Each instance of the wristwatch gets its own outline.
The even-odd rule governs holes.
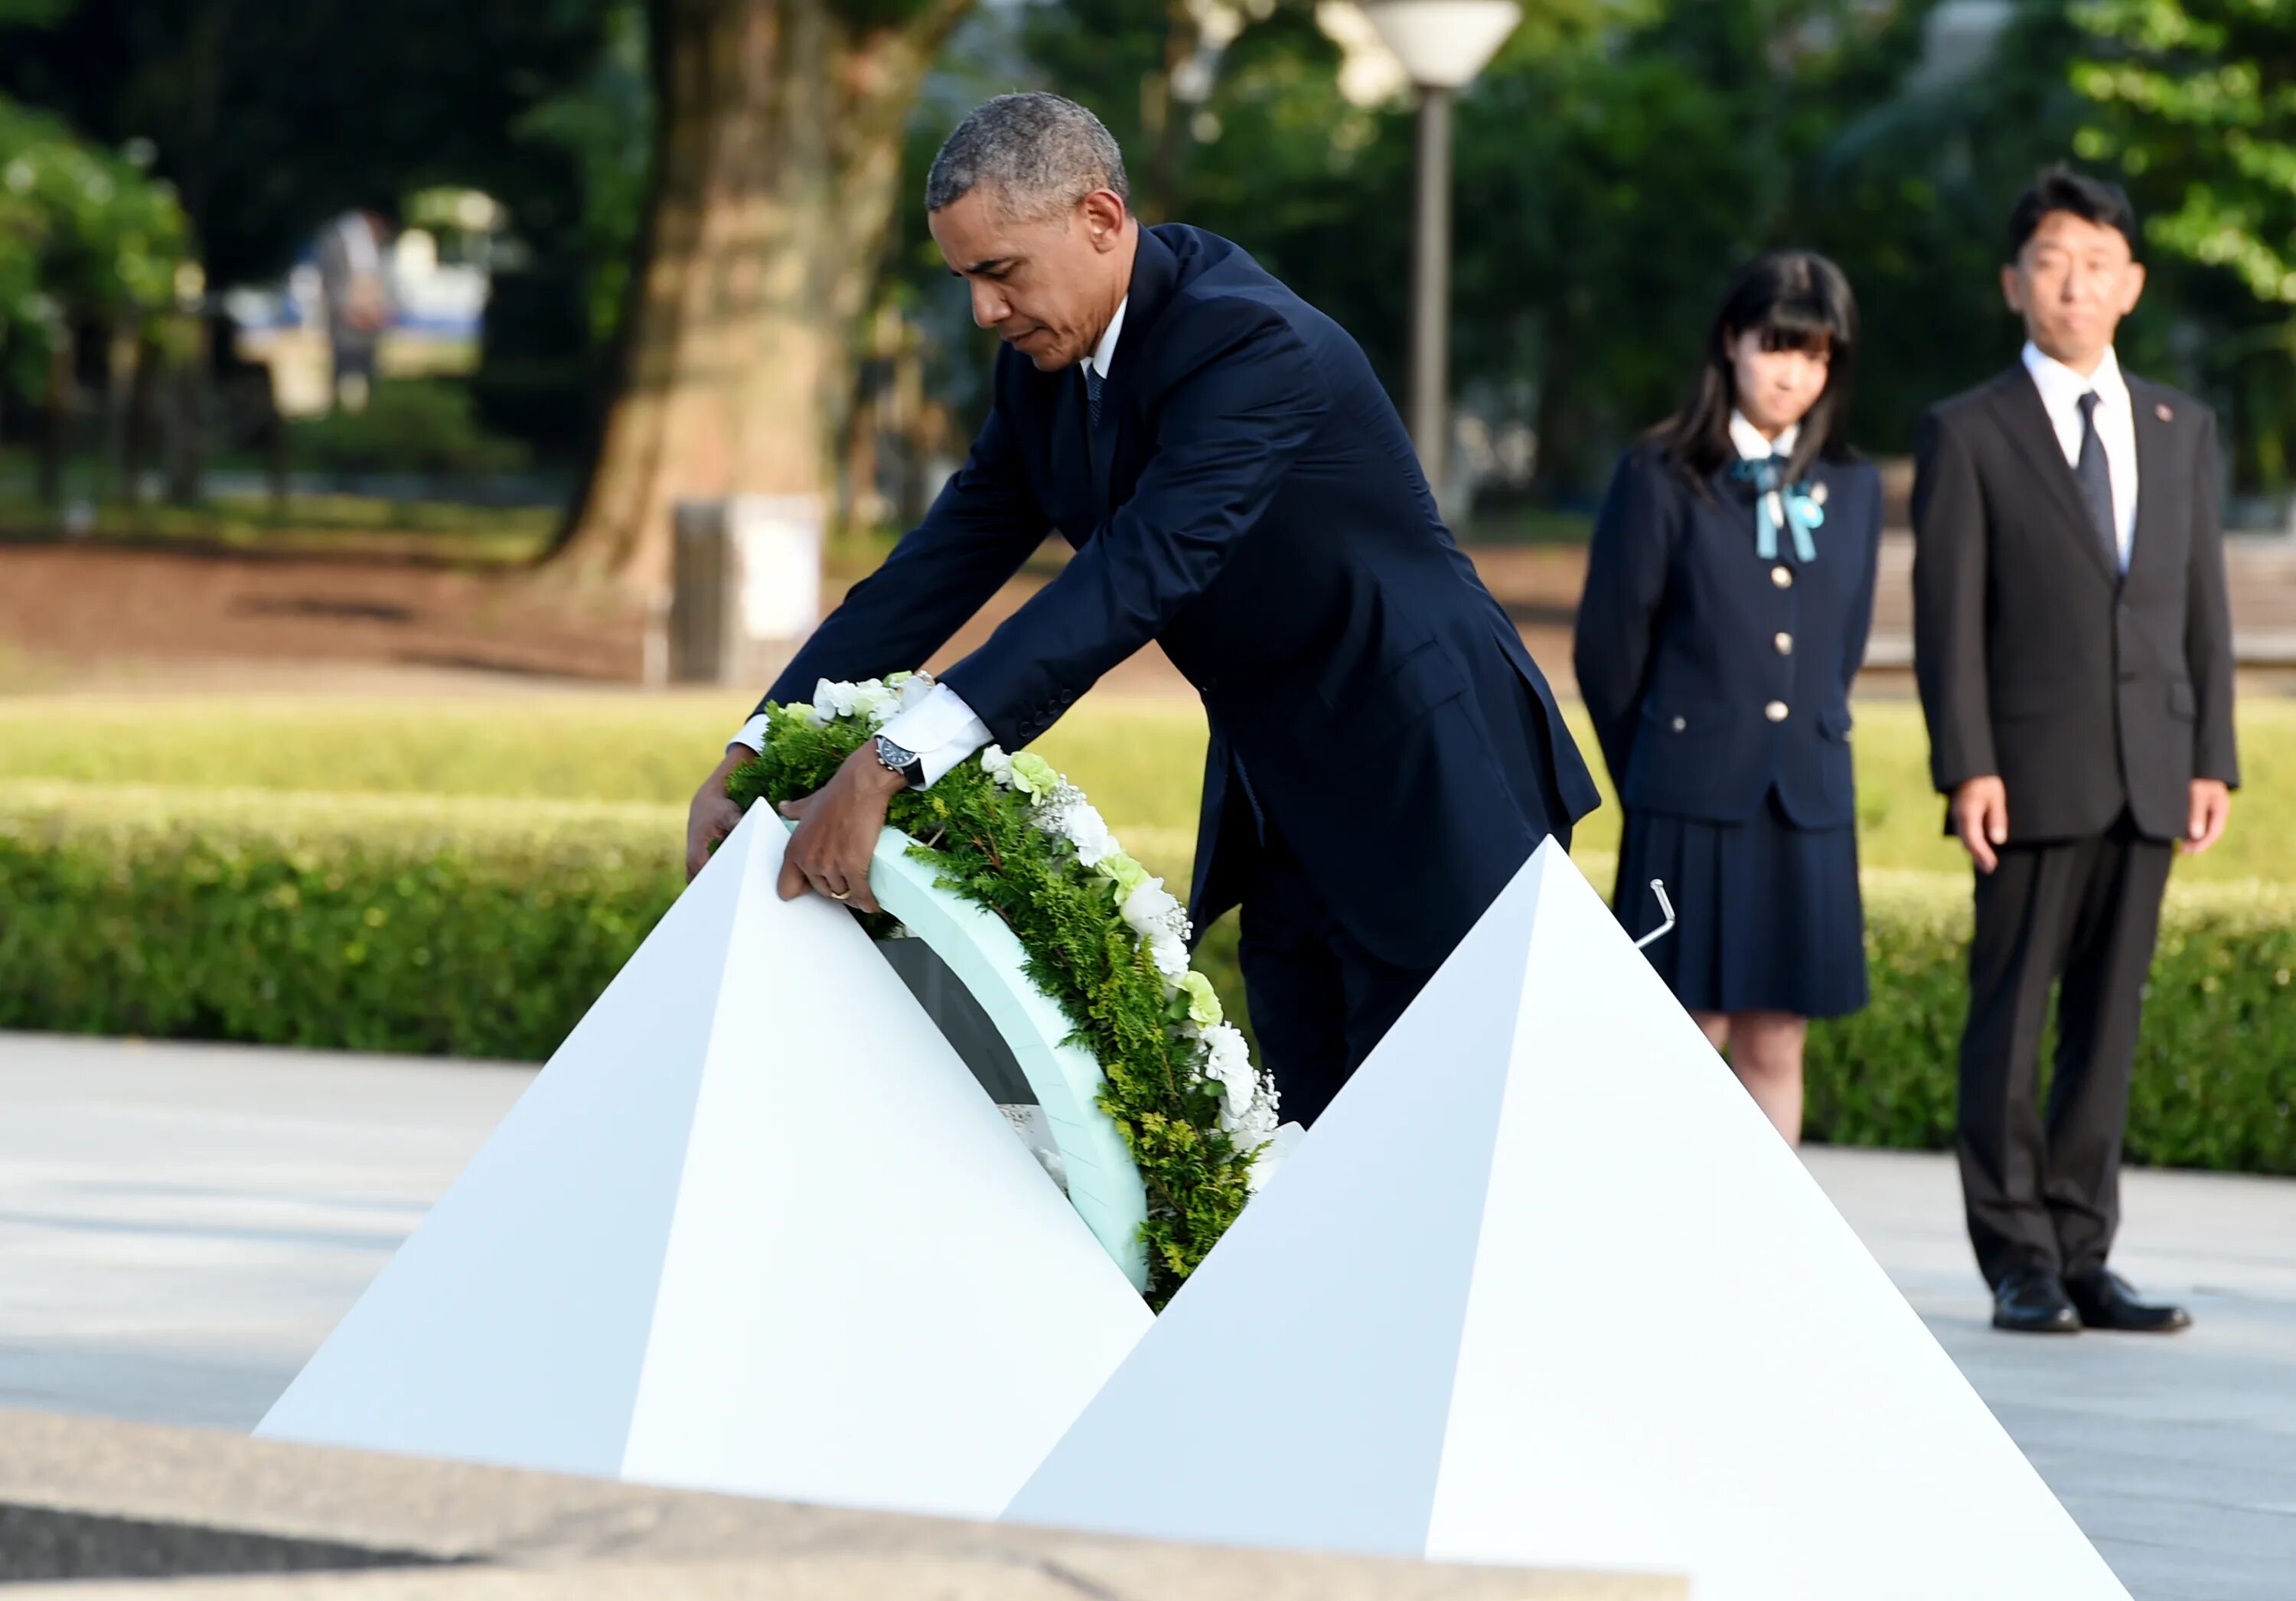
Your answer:
[[[888,770],[900,776],[912,787],[920,786],[923,776],[922,761],[914,753],[898,745],[882,734],[875,736],[874,751],[877,761]]]

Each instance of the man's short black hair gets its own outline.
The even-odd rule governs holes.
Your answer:
[[[2127,238],[2133,257],[2139,250],[2135,212],[2127,194],[2119,185],[2079,172],[2064,162],[2056,162],[2042,169],[2016,201],[2010,216],[2011,260],[2015,260],[2047,214],[2064,211],[2090,223],[2115,228]]]

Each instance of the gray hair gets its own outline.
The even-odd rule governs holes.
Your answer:
[[[1011,216],[1031,220],[1059,215],[1097,189],[1111,190],[1129,206],[1128,183],[1119,146],[1103,125],[1086,108],[1054,94],[1034,92],[1010,94],[990,99],[971,111],[944,142],[927,176],[925,201],[928,210],[938,212],[978,187],[993,191]]]

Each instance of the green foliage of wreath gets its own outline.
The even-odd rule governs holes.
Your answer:
[[[1142,1229],[1150,1257],[1149,1301],[1160,1309],[1240,1213],[1247,1200],[1256,1151],[1243,1151],[1219,1124],[1222,1087],[1202,1072],[1203,1045],[1191,1031],[1190,994],[1173,992],[1120,913],[1115,885],[1082,864],[1069,841],[1036,825],[1027,793],[1001,786],[980,763],[968,760],[925,790],[898,793],[889,808],[888,824],[911,836],[911,854],[935,867],[939,885],[996,914],[1013,930],[1027,956],[1029,976],[1075,1026],[1072,1040],[1097,1058],[1105,1080],[1098,1103],[1119,1127],[1145,1186],[1149,1212]],[[818,721],[808,708],[768,705],[764,750],[729,776],[728,794],[744,809],[760,800],[775,805],[817,792],[874,730],[865,716]]]

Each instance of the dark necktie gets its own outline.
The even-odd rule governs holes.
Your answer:
[[[2114,570],[2119,571],[2120,555],[2110,468],[2094,416],[2101,397],[2094,390],[2084,393],[2077,402],[2082,419],[2082,431],[2075,472],[2086,505]]]
[[[1096,436],[1100,427],[1102,410],[1102,397],[1104,380],[1094,364],[1088,360],[1085,365],[1085,378],[1087,393],[1089,423],[1093,433]]]

